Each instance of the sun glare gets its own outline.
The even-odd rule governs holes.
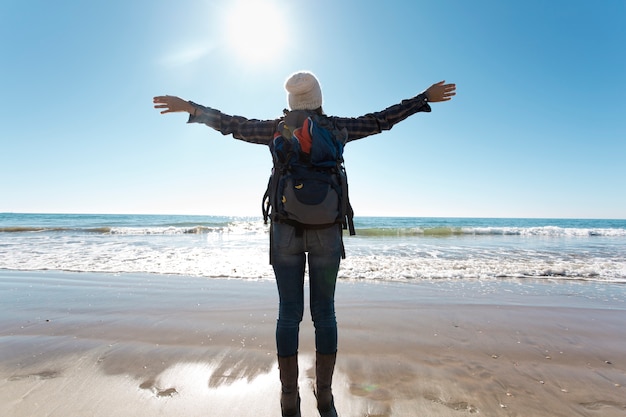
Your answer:
[[[288,33],[287,28],[288,23],[285,19],[286,13],[271,1],[249,0],[236,2],[226,11],[224,31],[228,48],[240,59],[249,63],[260,63],[278,59],[281,50],[286,46]]]

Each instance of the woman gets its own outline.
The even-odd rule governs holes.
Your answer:
[[[298,391],[298,335],[304,309],[304,284],[305,266],[308,257],[311,313],[315,329],[316,365],[316,387],[317,407],[322,417],[337,417],[332,394],[331,385],[337,350],[337,326],[334,304],[335,287],[342,251],[342,230],[340,225],[319,229],[296,230],[293,225],[272,221],[272,259],[279,295],[279,314],[276,330],[276,341],[281,384],[281,408],[283,416],[300,416],[300,399]],[[290,110],[309,110],[325,117],[340,130],[345,128],[348,134],[347,142],[389,130],[397,123],[418,112],[431,112],[429,103],[447,101],[455,95],[456,86],[443,81],[434,84],[421,94],[381,111],[354,118],[325,116],[322,110],[322,94],[320,84],[311,72],[298,72],[288,78],[285,85]],[[161,113],[189,112],[189,123],[202,123],[222,133],[247,142],[267,145],[272,141],[282,119],[258,120],[224,114],[218,110],[207,107],[173,96],[159,96],[154,98],[155,108],[162,109]]]

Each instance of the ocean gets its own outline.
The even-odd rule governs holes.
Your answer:
[[[448,280],[551,280],[626,283],[626,220],[544,219],[420,218],[356,217],[357,236],[344,236],[347,258],[343,261],[339,274],[339,280],[393,281]],[[273,279],[268,252],[268,228],[259,217],[240,217],[163,215],[28,214],[1,213],[0,218],[0,269],[29,271],[48,270],[84,272],[169,274],[213,278],[252,279]]]

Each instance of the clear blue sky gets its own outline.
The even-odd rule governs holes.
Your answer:
[[[384,108],[416,94],[441,79],[458,84],[454,101],[433,104],[433,113],[414,115],[388,132],[348,144],[345,157],[356,215],[411,216],[626,218],[626,1],[532,0],[523,1],[473,0],[338,1],[142,0],[3,0],[0,5],[0,212],[141,213],[258,215],[272,161],[266,147],[233,140],[202,125],[187,125],[184,114],[161,115],[152,106],[153,95],[173,94],[234,114],[260,119],[277,117],[286,104],[283,82],[290,73],[303,69],[314,71],[322,84],[325,111],[332,115],[357,116]]]

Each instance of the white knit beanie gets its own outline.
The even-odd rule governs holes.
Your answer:
[[[314,74],[307,72],[299,72],[291,75],[287,80],[285,84],[285,88],[288,93],[288,102],[291,110],[314,110],[322,106],[322,94],[320,85]]]

